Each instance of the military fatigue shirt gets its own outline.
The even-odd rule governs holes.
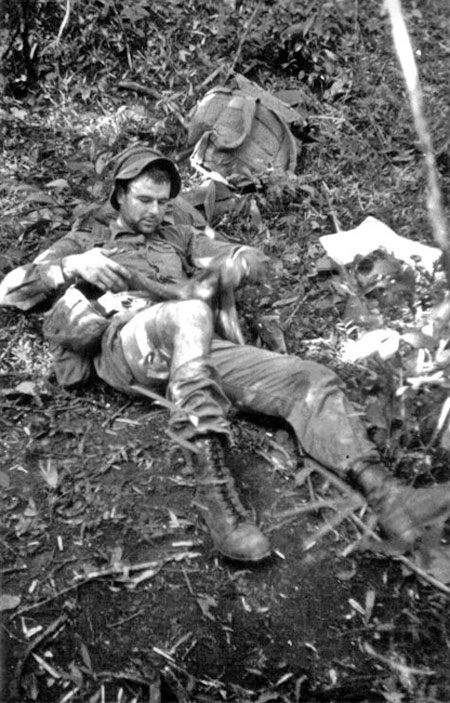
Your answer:
[[[185,281],[198,269],[206,268],[213,261],[218,263],[221,259],[234,254],[240,249],[239,245],[217,240],[206,235],[201,231],[189,225],[178,225],[164,224],[149,237],[131,232],[114,222],[107,225],[96,223],[90,231],[80,230],[71,231],[53,244],[36,258],[32,263],[16,268],[7,275],[0,285],[0,305],[12,306],[26,311],[48,300],[67,284],[62,269],[62,261],[66,256],[83,253],[94,248],[99,248],[107,251],[109,257],[127,268],[130,273],[130,290],[139,290],[139,284],[133,281],[133,272],[163,283],[175,283]]]

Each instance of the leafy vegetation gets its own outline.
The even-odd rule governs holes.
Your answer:
[[[133,403],[101,386],[69,394],[53,385],[39,312],[26,318],[14,311],[1,311],[0,343],[3,462],[0,478],[5,518],[1,545],[5,564],[3,608],[8,616],[7,690],[23,701],[167,701],[387,701],[391,703],[442,703],[448,699],[448,564],[434,552],[414,563],[422,574],[376,545],[359,553],[362,526],[347,516],[305,553],[302,545],[322,524],[322,516],[300,511],[313,496],[335,506],[326,516],[340,515],[340,489],[299,461],[286,429],[242,419],[232,423],[248,493],[276,540],[280,560],[264,571],[249,574],[218,564],[199,548],[199,529],[189,505],[192,480],[188,465],[170,450],[164,431],[164,411]],[[243,195],[239,212],[225,215],[217,228],[226,235],[259,245],[273,257],[273,282],[265,291],[247,290],[240,303],[247,334],[254,337],[253,311],[278,313],[289,351],[323,362],[339,371],[393,472],[418,486],[448,481],[448,323],[444,307],[441,322],[432,308],[446,299],[446,284],[440,271],[430,274],[420,268],[369,281],[361,261],[335,276],[321,267],[320,235],[354,227],[371,214],[408,239],[434,244],[426,207],[426,178],[402,78],[393,49],[389,23],[381,2],[294,0],[171,0],[88,0],[64,5],[54,0],[2,0],[1,59],[1,273],[29,260],[107,195],[110,161],[124,147],[140,139],[182,159],[189,111],[211,86],[228,81],[238,71],[270,91],[295,90],[304,122],[293,129],[302,147],[295,176],[270,178],[260,190]],[[446,0],[404,1],[404,11],[413,39],[445,201],[450,191],[448,151],[449,11]],[[389,349],[369,336],[362,358],[351,354],[352,343],[376,327],[385,330]],[[199,182],[186,160],[179,160],[185,187]],[[441,590],[423,577],[436,573]],[[304,608],[309,597],[312,617]]]

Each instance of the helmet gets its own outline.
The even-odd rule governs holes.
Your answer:
[[[168,174],[171,186],[170,191],[170,198],[175,198],[181,190],[181,179],[178,170],[173,161],[165,157],[159,152],[149,147],[138,145],[124,151],[120,156],[113,175],[114,185],[110,198],[110,202],[114,209],[119,210],[119,204],[117,200],[117,181],[122,180],[131,180],[138,176],[149,164],[153,164],[157,167],[159,167]]]

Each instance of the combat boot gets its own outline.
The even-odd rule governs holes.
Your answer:
[[[404,485],[389,473],[382,465],[368,463],[360,465],[358,469],[351,472],[354,479],[366,497],[368,502],[377,514],[380,527],[387,537],[394,541],[398,547],[404,550],[413,549],[417,541],[423,538],[429,528],[443,527],[444,523],[450,515],[450,483],[421,488],[414,488]]]
[[[256,525],[238,497],[235,484],[228,468],[225,464],[223,442],[218,434],[210,434],[195,440],[199,451],[196,462],[198,473],[196,503],[208,527],[215,546],[222,555],[231,559],[240,561],[255,562],[262,560],[270,555],[270,545],[268,540]]]

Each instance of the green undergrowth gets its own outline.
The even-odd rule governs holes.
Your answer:
[[[355,227],[371,214],[402,236],[433,245],[433,236],[427,212],[425,170],[401,73],[393,48],[388,19],[381,2],[258,1],[254,2],[174,0],[170,3],[93,0],[73,6],[60,40],[55,41],[63,16],[62,5],[48,0],[2,2],[5,26],[0,37],[3,95],[0,105],[0,219],[0,275],[27,261],[69,229],[78,215],[108,196],[110,161],[121,149],[138,140],[148,143],[175,157],[186,144],[188,113],[209,88],[228,80],[238,71],[272,92],[283,89],[300,90],[303,124],[293,128],[300,147],[295,176],[271,176],[260,190],[245,195],[239,215],[225,215],[216,227],[223,235],[261,247],[272,259],[272,279],[264,290],[246,289],[239,297],[242,321],[251,341],[255,341],[251,325],[253,311],[278,313],[289,352],[328,364],[339,372],[354,403],[365,413],[370,433],[396,474],[420,486],[448,479],[448,443],[445,414],[448,383],[407,385],[433,355],[402,343],[395,358],[346,362],[345,345],[371,326],[364,317],[357,324],[346,316],[349,291],[364,299],[352,277],[350,289],[320,267],[320,236]],[[8,392],[21,382],[23,391],[1,397],[14,420],[0,425],[8,463],[13,464],[17,444],[11,444],[15,418],[22,420],[31,402],[31,432],[41,432],[36,415],[78,402],[80,391],[69,393],[54,388],[48,351],[40,333],[41,313],[26,317],[11,310],[0,312],[0,379]],[[446,598],[423,587],[420,604],[416,587],[399,577],[394,581],[409,601],[401,615],[407,622],[401,643],[388,633],[382,636],[384,655],[396,664],[388,676],[374,675],[374,699],[394,703],[444,703],[440,652],[433,652],[440,674],[439,685],[426,674],[411,674],[407,665],[421,669],[420,654],[414,655],[415,647],[433,646],[433,633],[439,629],[441,651],[448,640]],[[448,157],[449,11],[446,2],[421,3],[410,0],[403,5],[414,43],[428,122],[434,142],[447,217],[450,176]],[[400,334],[420,326],[423,313],[446,295],[441,275],[427,279],[416,271],[414,297],[400,296],[395,305],[375,309],[383,326]],[[99,421],[108,429],[108,413],[119,411],[125,401],[105,391]],[[251,701],[300,700],[301,684],[283,697],[273,690],[255,695]],[[236,691],[207,689],[204,700],[239,700]],[[200,181],[187,160],[179,162],[185,188]],[[334,701],[332,684],[326,680],[313,701]],[[437,341],[444,347],[447,329]],[[95,392],[87,392],[94,408]],[[140,89],[123,87],[133,81]]]

